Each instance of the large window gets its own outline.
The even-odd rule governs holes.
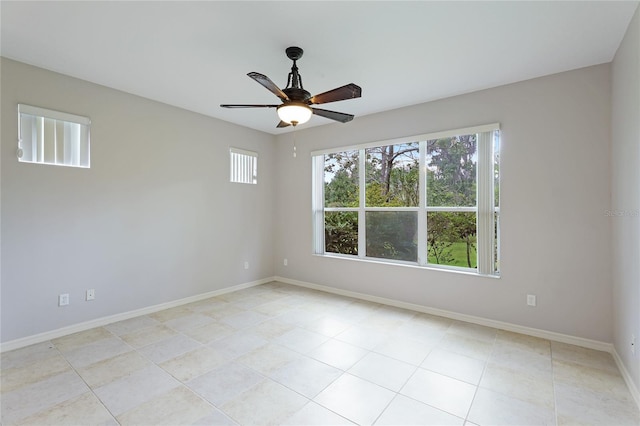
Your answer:
[[[472,271],[487,275],[499,275],[499,126],[494,124],[336,150],[313,153],[314,177],[314,221],[315,253],[324,254]]]
[[[19,133],[18,148],[18,158],[20,162],[24,162],[90,168],[90,120],[86,117],[20,104],[18,108]]]

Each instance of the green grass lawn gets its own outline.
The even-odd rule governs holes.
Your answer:
[[[459,243],[454,243],[448,248],[449,249],[454,260],[449,263],[441,263],[445,265],[464,267],[469,267],[467,262],[466,253],[466,243],[462,242],[457,242]],[[472,248],[470,253],[472,269],[477,267],[477,258],[476,249]],[[436,258],[430,255],[429,254],[428,259],[428,263],[436,263]]]

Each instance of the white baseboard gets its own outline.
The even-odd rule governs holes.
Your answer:
[[[609,343],[533,328],[459,313],[395,300],[361,293],[344,290],[327,286],[275,276],[273,280],[285,283],[364,300],[396,307],[467,322],[499,329],[546,339],[588,348],[613,353],[613,345]]]
[[[263,284],[273,281],[273,277],[263,279],[241,284],[197,295],[139,309],[96,319],[30,336],[9,341],[0,344],[0,353],[47,341],[89,329],[106,325],[116,322],[152,313],[209,298]]]
[[[612,344],[608,343],[524,326],[448,311],[371,295],[339,289],[327,286],[276,276],[272,280],[280,282],[317,290],[401,308],[467,322],[545,339],[560,342],[611,353],[617,366],[627,385],[631,394],[640,409],[640,393],[632,378]]]
[[[629,389],[631,394],[640,410],[640,392],[639,390],[625,366],[615,348],[612,349],[612,355]]]
[[[604,351],[614,354],[615,352],[612,344],[513,324],[459,313],[395,300],[336,288],[282,277],[274,276],[213,291],[135,310],[99,318],[38,334],[0,343],[0,353],[57,338],[78,332],[147,314],[216,296],[275,281],[368,301],[467,322],[546,339],[575,345],[592,349]],[[620,365],[619,358],[616,353],[614,357]]]
[[[43,342],[93,328],[171,308],[275,281],[382,304],[476,324],[560,342],[611,353],[636,403],[640,406],[640,393],[638,389],[612,344],[544,330],[459,313],[390,299],[287,278],[278,276],[274,276],[181,299],[80,323],[50,331],[5,342],[0,344],[0,353]]]

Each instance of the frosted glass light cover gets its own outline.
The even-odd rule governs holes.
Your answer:
[[[296,124],[302,124],[307,122],[310,118],[312,114],[312,110],[308,106],[300,104],[289,104],[278,107],[277,112],[279,117],[282,121],[292,125],[292,122],[296,122]]]

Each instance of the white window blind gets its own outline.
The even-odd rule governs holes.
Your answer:
[[[19,132],[18,149],[18,158],[20,162],[24,162],[90,168],[90,118],[27,105],[19,104],[18,109]]]
[[[235,148],[230,148],[230,181],[234,183],[257,184],[257,171],[258,153]]]

